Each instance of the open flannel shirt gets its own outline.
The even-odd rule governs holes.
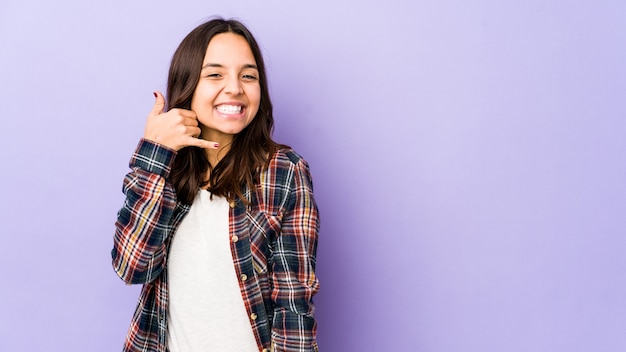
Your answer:
[[[268,169],[261,173],[259,185],[253,190],[245,190],[245,197],[252,203],[248,206],[239,199],[230,203],[229,218],[229,232],[232,256],[246,310],[260,351],[317,351],[315,322],[312,298],[320,288],[315,274],[316,254],[319,225],[318,210],[313,196],[312,183],[307,162],[290,149],[281,149],[272,157]],[[144,284],[124,345],[124,351],[167,351],[167,318],[168,302],[167,257],[169,245],[178,225],[191,207],[177,201],[175,191],[168,178],[176,152],[156,143],[142,139],[130,162],[131,172],[125,176],[123,190],[127,199],[118,214],[112,257],[113,267],[122,280],[129,284]]]

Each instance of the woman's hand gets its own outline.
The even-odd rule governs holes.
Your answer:
[[[218,143],[204,140],[199,138],[201,131],[198,125],[196,113],[192,111],[183,109],[172,109],[168,112],[164,112],[165,102],[163,95],[159,92],[155,92],[156,101],[152,110],[148,116],[144,133],[144,138],[155,142],[177,151],[188,146],[193,146],[210,149],[216,149],[220,146]]]

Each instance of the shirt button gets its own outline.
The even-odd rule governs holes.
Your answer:
[[[231,237],[231,241],[234,243],[236,243],[238,240],[238,236],[234,235]]]
[[[248,278],[246,274],[242,274],[240,277],[241,281],[244,281],[244,283],[247,279]]]
[[[234,201],[231,201],[229,204],[229,205],[231,208],[235,208],[236,204]]]
[[[257,315],[254,313],[253,312],[250,316],[250,317],[252,320],[256,320],[257,319]]]

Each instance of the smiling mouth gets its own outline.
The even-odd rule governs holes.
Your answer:
[[[239,114],[243,111],[243,106],[237,105],[220,105],[216,107],[216,108],[219,113],[226,114]]]

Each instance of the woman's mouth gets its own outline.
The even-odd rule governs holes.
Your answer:
[[[217,106],[216,109],[219,113],[229,115],[234,115],[241,114],[242,110],[243,110],[243,106],[239,105],[233,105],[224,104]]]

